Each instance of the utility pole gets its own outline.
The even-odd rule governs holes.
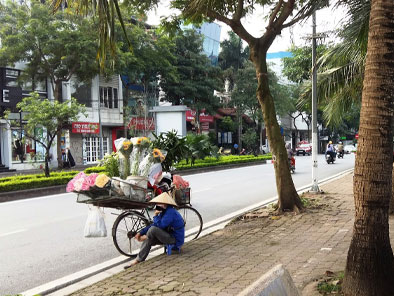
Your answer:
[[[103,135],[102,131],[101,114],[101,106],[100,93],[99,95],[98,106],[98,110],[99,128],[99,155],[101,161],[103,158]],[[103,95],[103,100],[104,102],[104,97],[105,93]]]
[[[318,140],[317,117],[317,79],[316,58],[317,60],[316,53],[316,38],[317,40],[316,31],[316,11],[314,11],[312,17],[312,159],[313,163],[312,168],[312,186],[310,192],[319,193],[320,191],[318,184],[318,179],[317,175],[318,171],[318,163],[317,159],[318,149]]]

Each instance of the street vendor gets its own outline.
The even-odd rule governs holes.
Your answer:
[[[152,246],[161,244],[165,245],[170,244],[175,245],[175,248],[179,249],[184,243],[185,231],[183,218],[173,206],[177,206],[173,198],[169,194],[165,192],[154,198],[150,202],[156,205],[152,224],[146,227],[136,234],[134,238],[143,244],[136,259],[131,264],[124,267],[126,269],[143,261],[146,259]]]

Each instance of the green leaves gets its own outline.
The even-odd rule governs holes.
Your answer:
[[[24,119],[27,123],[24,128],[28,136],[39,142],[49,149],[56,134],[60,130],[69,126],[71,122],[77,120],[80,113],[84,114],[86,111],[84,106],[77,103],[73,97],[70,101],[60,103],[57,101],[51,101],[47,99],[43,99],[36,93],[32,93],[30,97],[25,98],[17,104],[17,108],[22,112],[24,112]],[[36,129],[40,127],[43,128],[45,132],[40,133],[36,133]]]

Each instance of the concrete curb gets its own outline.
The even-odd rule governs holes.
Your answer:
[[[257,280],[244,290],[237,296],[272,296],[276,295],[285,296],[300,296],[300,295],[296,287],[290,274],[283,266],[284,265],[279,264],[274,267],[265,273]]]

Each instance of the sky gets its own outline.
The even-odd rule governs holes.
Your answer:
[[[271,46],[268,52],[273,52],[286,51],[291,46],[292,42],[297,46],[312,44],[308,38],[312,33],[312,20],[311,18],[290,28],[283,30],[281,35],[277,36],[274,42]],[[317,33],[329,32],[330,37],[324,40],[323,42],[334,41],[332,30],[338,28],[340,21],[344,18],[345,14],[344,9],[338,9],[326,8],[317,12],[316,17]],[[264,10],[260,9],[255,11],[252,15],[242,20],[242,22],[247,31],[255,37],[260,37],[264,31],[265,25],[263,17],[264,17]],[[176,12],[175,10],[171,10],[169,6],[169,0],[164,0],[155,11],[151,11],[148,15],[148,24],[157,25],[160,23],[160,17],[169,15]],[[232,29],[222,22],[217,22],[221,27],[221,41],[222,41],[228,38],[228,32]]]

